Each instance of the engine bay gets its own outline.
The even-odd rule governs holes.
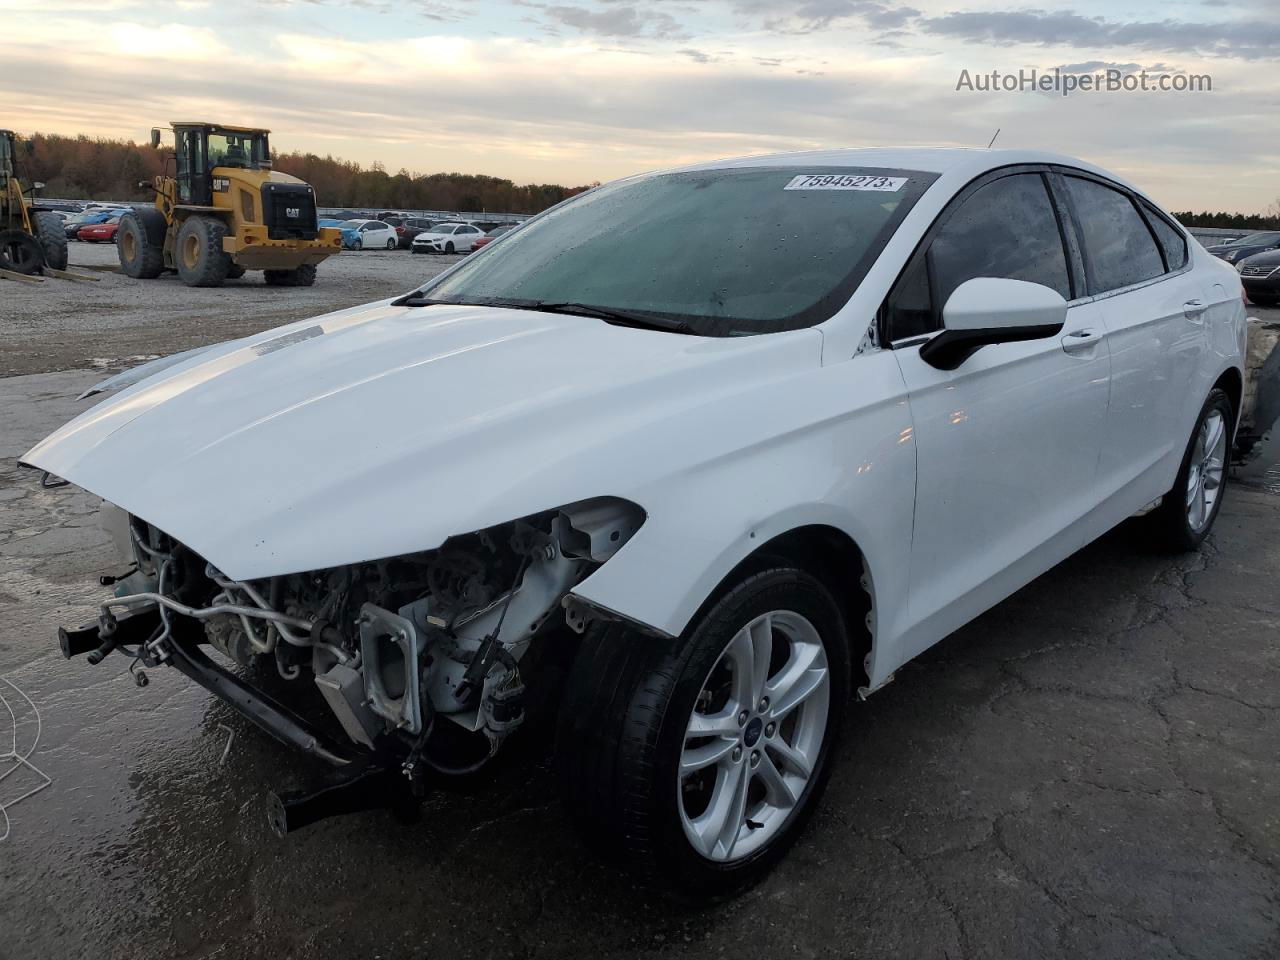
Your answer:
[[[593,612],[568,595],[575,585],[615,554],[644,522],[644,511],[627,500],[599,497],[446,540],[435,550],[246,582],[231,579],[188,547],[145,521],[103,502],[103,526],[135,566],[122,576],[102,578],[115,586],[115,597],[102,604],[97,633],[103,642],[89,657],[95,663],[115,649],[135,659],[131,669],[151,667],[173,661],[180,629],[251,675],[267,670],[294,692],[311,685],[349,741],[370,756],[394,757],[411,781],[427,766],[443,774],[463,774],[483,766],[526,719],[526,670],[530,651],[583,631]],[[117,627],[138,611],[157,611],[159,624],[145,637],[126,637]]]

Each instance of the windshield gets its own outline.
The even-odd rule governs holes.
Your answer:
[[[269,165],[266,134],[261,133],[230,131],[213,129],[209,131],[207,138],[207,154],[210,171],[215,167],[231,167],[251,169],[258,169],[265,164]]]
[[[913,171],[864,168],[752,167],[666,174],[613,183],[588,192],[536,218],[486,256],[467,263],[423,289],[424,296],[452,303],[580,304],[683,321],[693,333],[715,336],[758,334],[811,326],[827,319],[846,302],[904,216],[937,175]]]

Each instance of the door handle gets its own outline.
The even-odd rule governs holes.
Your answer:
[[[1062,349],[1069,354],[1078,354],[1092,351],[1101,339],[1100,333],[1093,328],[1084,328],[1071,332],[1061,338]]]
[[[1208,307],[1199,298],[1189,300],[1184,303],[1184,315],[1189,319],[1197,322]]]

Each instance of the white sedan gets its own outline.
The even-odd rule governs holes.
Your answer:
[[[875,694],[903,664],[1125,519],[1140,513],[1150,536],[1177,550],[1197,550],[1219,514],[1242,396],[1246,318],[1240,279],[1137,187],[1080,160],[1028,151],[880,149],[753,157],[632,178],[588,191],[522,225],[518,238],[458,264],[412,293],[155,362],[100,387],[126,389],[38,444],[22,460],[104,497],[104,522],[135,567],[92,624],[60,634],[67,657],[120,644],[149,664],[173,664],[280,739],[345,772],[354,790],[324,810],[407,801],[389,786],[359,789],[374,763],[390,766],[387,783],[475,773],[531,713],[553,711],[560,725],[529,723],[527,733],[549,737],[573,821],[650,875],[700,895],[735,891],[779,860],[820,798],[856,697]],[[201,653],[203,641],[242,662],[263,660],[329,706],[346,738],[328,736]],[[275,822],[282,831],[323,814],[284,798]]]
[[[380,249],[395,250],[398,245],[398,235],[393,225],[377,220],[352,220],[341,223],[343,246],[352,250],[369,249]]]
[[[478,239],[486,235],[484,231],[470,224],[453,222],[440,223],[417,235],[412,242],[411,247],[413,253],[444,253],[448,254],[470,252]]]

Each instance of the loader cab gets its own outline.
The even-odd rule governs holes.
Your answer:
[[[234,168],[250,170],[265,170],[271,167],[268,130],[198,123],[174,123],[176,178],[178,201],[182,205],[209,206],[213,204],[213,193],[219,188],[226,190],[224,178],[213,176],[215,168]],[[153,131],[153,143],[158,142],[158,131]]]

